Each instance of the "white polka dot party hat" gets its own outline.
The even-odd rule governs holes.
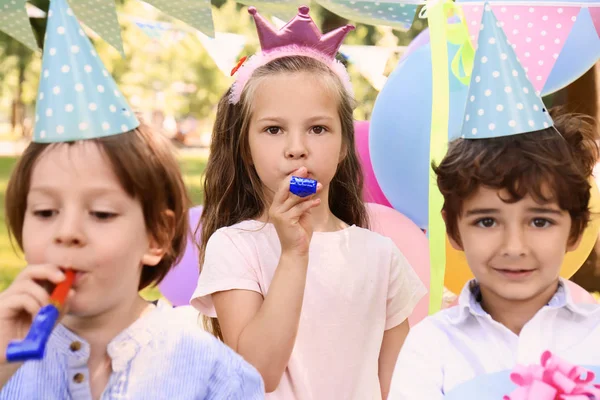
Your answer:
[[[36,107],[36,120],[33,141],[41,143],[62,142],[89,139],[119,134],[132,130],[139,126],[139,122],[111,76],[105,68],[89,39],[85,34],[66,0],[51,0],[44,46],[41,74]]]
[[[543,130],[554,124],[542,101],[527,76],[501,26],[488,3],[485,3],[474,66],[472,73],[466,107],[461,134],[461,138],[472,139],[482,139],[513,135]]]

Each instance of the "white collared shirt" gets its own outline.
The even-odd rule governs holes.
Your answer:
[[[412,328],[403,346],[396,364],[388,400],[439,400],[454,387],[479,375],[513,368],[517,364],[539,364],[541,354],[547,349],[565,360],[578,365],[600,365],[600,304],[574,304],[567,286],[561,281],[558,290],[548,304],[538,311],[517,335],[501,324],[495,321],[482,308],[478,300],[478,287],[475,281],[467,283],[460,294],[458,306],[443,310],[427,318]]]

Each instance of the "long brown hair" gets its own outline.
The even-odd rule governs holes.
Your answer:
[[[252,165],[248,141],[248,131],[253,96],[261,81],[277,74],[310,73],[320,78],[319,83],[327,84],[336,93],[339,100],[338,112],[341,122],[343,141],[346,151],[346,156],[340,163],[329,189],[329,207],[334,215],[346,223],[368,228],[368,217],[362,198],[363,176],[358,157],[355,150],[353,116],[354,101],[345,89],[337,75],[325,64],[306,56],[289,56],[276,59],[256,69],[243,91],[240,102],[234,105],[229,102],[229,92],[224,95],[219,102],[204,182],[204,209],[200,220],[201,232],[201,240],[199,244],[200,270],[202,267],[207,243],[212,234],[220,228],[232,225],[245,220],[259,217],[263,212],[267,204],[263,193],[260,178]],[[203,317],[205,328],[219,338],[223,339],[218,320],[214,318]]]

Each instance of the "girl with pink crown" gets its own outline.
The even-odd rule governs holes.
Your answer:
[[[368,230],[367,214],[361,197],[363,178],[354,143],[352,90],[347,72],[335,56],[345,36],[354,27],[346,26],[322,35],[308,14],[308,7],[301,7],[297,16],[280,30],[275,30],[251,7],[249,11],[256,23],[262,51],[250,58],[238,71],[235,82],[219,103],[205,180],[204,212],[202,216],[201,275],[191,302],[206,318],[206,327],[257,368],[265,382],[268,399],[386,399],[395,361],[409,329],[407,318],[426,291],[416,274],[392,241]],[[292,176],[318,181],[315,194],[302,197],[289,192]]]

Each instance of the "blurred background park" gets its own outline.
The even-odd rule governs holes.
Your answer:
[[[248,17],[247,6],[231,0],[212,0],[212,11],[216,34],[220,40],[216,41],[145,3],[134,0],[116,0],[116,7],[122,31],[124,57],[90,29],[85,28],[102,60],[135,110],[158,131],[170,138],[177,150],[194,205],[202,203],[201,183],[208,153],[210,135],[218,101],[232,82],[230,71],[240,57],[252,55],[259,46],[253,21]],[[0,204],[3,209],[5,189],[12,169],[20,153],[28,144],[31,136],[41,64],[41,53],[35,53],[4,32],[0,32]],[[375,86],[382,85],[377,80],[390,72],[398,61],[406,44],[425,27],[425,23],[418,21],[409,32],[394,31],[390,28],[358,24],[356,30],[349,35],[346,43],[353,45],[377,46],[389,55],[384,62],[379,62],[379,76],[366,78],[351,63],[349,67],[359,104],[355,115],[357,119],[368,119],[378,92]],[[2,210],[0,217],[0,291],[6,287],[25,264],[23,258],[9,238]],[[48,0],[27,2],[27,8],[33,30],[40,43],[45,29]],[[347,21],[321,7],[311,4],[313,17],[322,28],[337,27]],[[149,297],[158,297],[158,290],[148,290]]]
[[[230,71],[240,57],[252,55],[259,48],[253,21],[248,17],[246,1],[211,0],[216,37],[212,38],[171,17],[148,4],[137,0],[116,0],[117,15],[120,23],[124,56],[90,29],[85,28],[102,60],[136,111],[160,133],[170,138],[178,153],[189,190],[195,205],[202,203],[202,178],[207,158],[211,131],[218,101],[232,82]],[[20,153],[29,143],[33,126],[35,103],[41,65],[41,52],[34,52],[4,32],[0,32],[0,206],[4,205],[4,194],[11,171]],[[427,27],[426,20],[418,18],[404,31],[383,26],[354,23],[357,29],[348,35],[341,57],[347,63],[358,103],[355,120],[369,121],[375,101],[388,76],[396,67],[404,52],[414,38]],[[593,68],[563,89],[545,98],[546,102],[597,117],[598,109],[598,84],[596,78],[597,67]],[[0,217],[0,291],[6,287],[25,264],[23,259],[9,238],[2,213]],[[600,291],[600,269],[597,257],[598,245],[573,280],[591,292]],[[32,0],[27,3],[27,11],[36,40],[41,45],[45,28],[49,0]],[[342,17],[312,2],[311,14],[324,33],[349,21]],[[154,299],[161,294],[154,288],[144,293]],[[296,9],[291,5],[290,11],[294,14]]]

